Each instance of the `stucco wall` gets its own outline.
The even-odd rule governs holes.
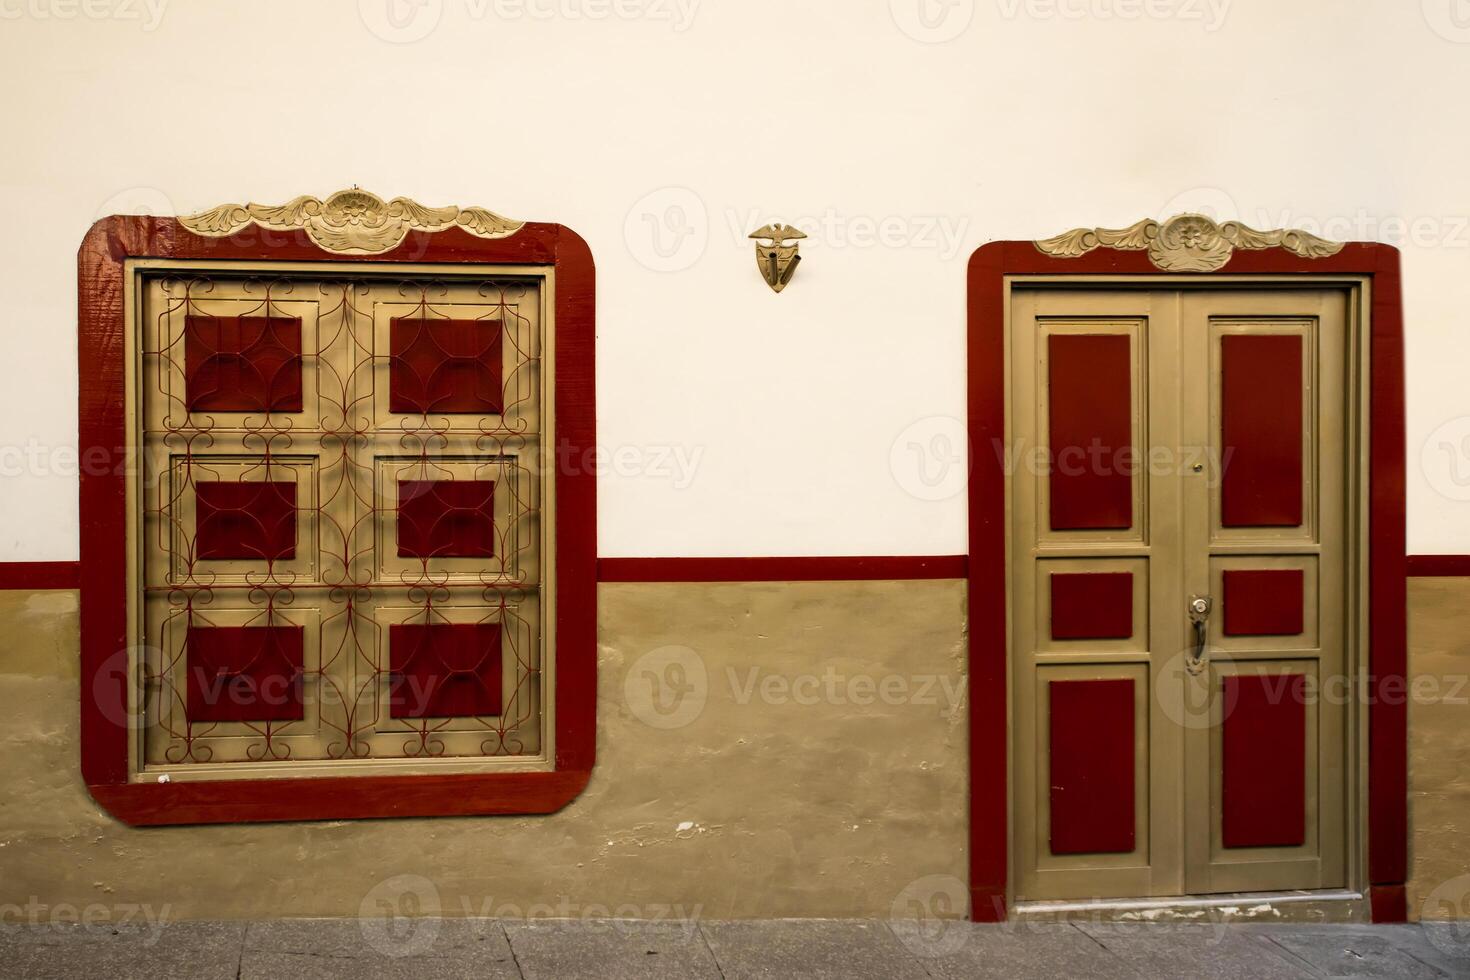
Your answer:
[[[966,716],[949,702],[965,685],[963,582],[932,581],[780,584],[603,585],[600,590],[599,760],[588,790],[563,811],[549,817],[375,821],[135,830],[117,823],[94,805],[77,773],[77,598],[72,592],[0,593],[0,633],[10,641],[0,674],[0,904],[138,903],[181,917],[351,915],[386,902],[452,914],[623,914],[644,917],[885,916],[912,882],[933,875],[964,877],[966,862]],[[680,683],[655,690],[648,674]]]
[[[1337,239],[1384,240],[1402,247],[1406,322],[1408,539],[1411,552],[1470,553],[1470,442],[1469,358],[1470,128],[1461,124],[1470,76],[1470,33],[1455,0],[1059,0],[451,0],[236,3],[145,0],[0,0],[0,78],[5,84],[0,263],[7,285],[0,412],[0,558],[72,561],[77,551],[76,247],[96,217],[113,213],[185,214],[244,199],[271,204],[352,186],[435,205],[480,205],[514,218],[565,223],[589,241],[598,269],[599,554],[605,556],[944,555],[966,548],[966,507],[960,484],[934,479],[953,465],[965,418],[965,262],[979,244],[1196,210],[1264,229],[1293,225]],[[773,220],[804,229],[801,270],[779,298],[760,279],[748,233]]]
[[[1408,894],[1410,914],[1431,918],[1470,918],[1470,578],[1425,578],[1409,580],[1410,754],[1410,818],[1412,829]]]
[[[77,771],[77,629],[75,592],[0,592],[0,634],[9,640],[0,678],[0,904],[142,904],[178,917],[352,914],[385,902],[458,914],[622,914],[645,916],[887,916],[919,887],[924,898],[966,877],[966,706],[952,707],[965,681],[964,584],[943,581],[692,585],[606,584],[600,587],[599,760],[588,790],[564,811],[545,818],[446,819],[133,830],[104,815],[86,793]],[[1470,637],[1470,579],[1412,579],[1409,589],[1411,688],[1411,917],[1470,917]]]

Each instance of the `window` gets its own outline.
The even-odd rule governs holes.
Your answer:
[[[557,226],[529,225],[492,239],[457,228],[418,233],[369,262],[321,248],[305,226],[282,241],[251,225],[228,236],[196,235],[172,220],[117,218],[100,223],[82,252],[83,437],[85,445],[121,446],[130,464],[84,475],[83,567],[84,699],[84,769],[95,796],[122,818],[141,823],[478,812],[540,812],[561,806],[584,785],[592,756],[595,506],[591,474],[548,465],[591,447],[591,263],[579,239]],[[176,226],[166,248],[148,224]],[[128,299],[119,311],[105,300],[118,286]],[[124,345],[95,343],[110,330]]]

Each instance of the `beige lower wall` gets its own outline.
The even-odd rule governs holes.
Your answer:
[[[364,903],[380,915],[383,901],[453,914],[624,914],[644,917],[887,916],[908,885],[929,875],[963,879],[966,866],[966,715],[949,707],[947,692],[962,692],[965,678],[964,583],[951,581],[778,584],[609,584],[599,588],[599,759],[585,794],[554,816],[523,818],[460,818],[132,829],[108,817],[92,802],[77,773],[78,642],[75,592],[0,593],[0,633],[7,641],[0,678],[0,904],[144,904],[186,918],[357,914]],[[672,657],[695,679],[701,666],[707,680],[702,711],[695,691],[678,702],[666,689],[655,701],[652,681]],[[888,698],[867,692],[886,679]]]
[[[1410,877],[1407,894],[1411,918],[1470,918],[1470,578],[1410,578],[1408,594],[1410,697]]]
[[[8,640],[0,677],[0,905],[143,905],[179,918],[346,914],[419,900],[447,914],[623,914],[649,917],[884,916],[916,895],[931,897],[966,877],[966,710],[950,706],[965,680],[964,584],[922,581],[776,584],[610,584],[600,587],[599,760],[587,792],[563,811],[548,817],[378,821],[129,829],[99,811],[77,776],[77,600],[73,592],[0,592],[0,634]],[[1470,917],[1470,609],[1470,579],[1412,579],[1409,586],[1411,809],[1410,915]],[[681,699],[649,678],[681,678],[690,691]]]

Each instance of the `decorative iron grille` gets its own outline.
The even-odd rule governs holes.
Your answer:
[[[261,774],[342,765],[445,769],[545,765],[548,759],[547,582],[551,580],[541,461],[552,415],[542,362],[545,280],[535,276],[408,275],[383,270],[325,273],[305,266],[289,270],[159,270],[140,279],[140,355],[135,365],[134,430],[143,458],[137,494],[136,682],[144,705],[139,769],[176,776]]]

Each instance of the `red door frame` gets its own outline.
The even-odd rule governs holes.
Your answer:
[[[401,245],[379,255],[345,255],[322,250],[302,231],[268,231],[251,225],[224,239],[195,235],[174,218],[111,216],[94,224],[79,249],[79,442],[83,464],[80,484],[81,768],[92,797],[116,818],[133,825],[215,823],[404,816],[550,813],[566,805],[586,787],[594,761],[596,728],[596,482],[594,469],[581,463],[595,446],[595,270],[590,249],[576,233],[557,224],[527,223],[507,238],[483,239],[455,226],[436,232],[410,231]],[[252,260],[552,266],[555,270],[556,555],[557,561],[555,748],[554,770],[537,772],[295,778],[144,783],[130,781],[129,743],[137,728],[127,701],[127,618],[126,483],[132,464],[124,408],[126,261],[137,256],[193,260]]]
[[[1155,267],[1144,252],[1101,247],[1074,258],[1049,257],[1028,241],[998,241],[975,250],[968,265],[967,392],[972,473],[969,486],[970,762],[970,863],[971,917],[978,922],[1006,919],[1009,848],[1006,523],[1005,308],[1006,278],[1019,275],[1149,276],[1166,285],[1174,276]],[[1369,672],[1361,689],[1368,700],[1368,878],[1373,921],[1405,921],[1407,852],[1407,747],[1404,372],[1399,252],[1390,245],[1351,242],[1330,257],[1305,259],[1279,248],[1234,252],[1218,274],[1347,274],[1371,279],[1370,335],[1365,349],[1369,359]]]

